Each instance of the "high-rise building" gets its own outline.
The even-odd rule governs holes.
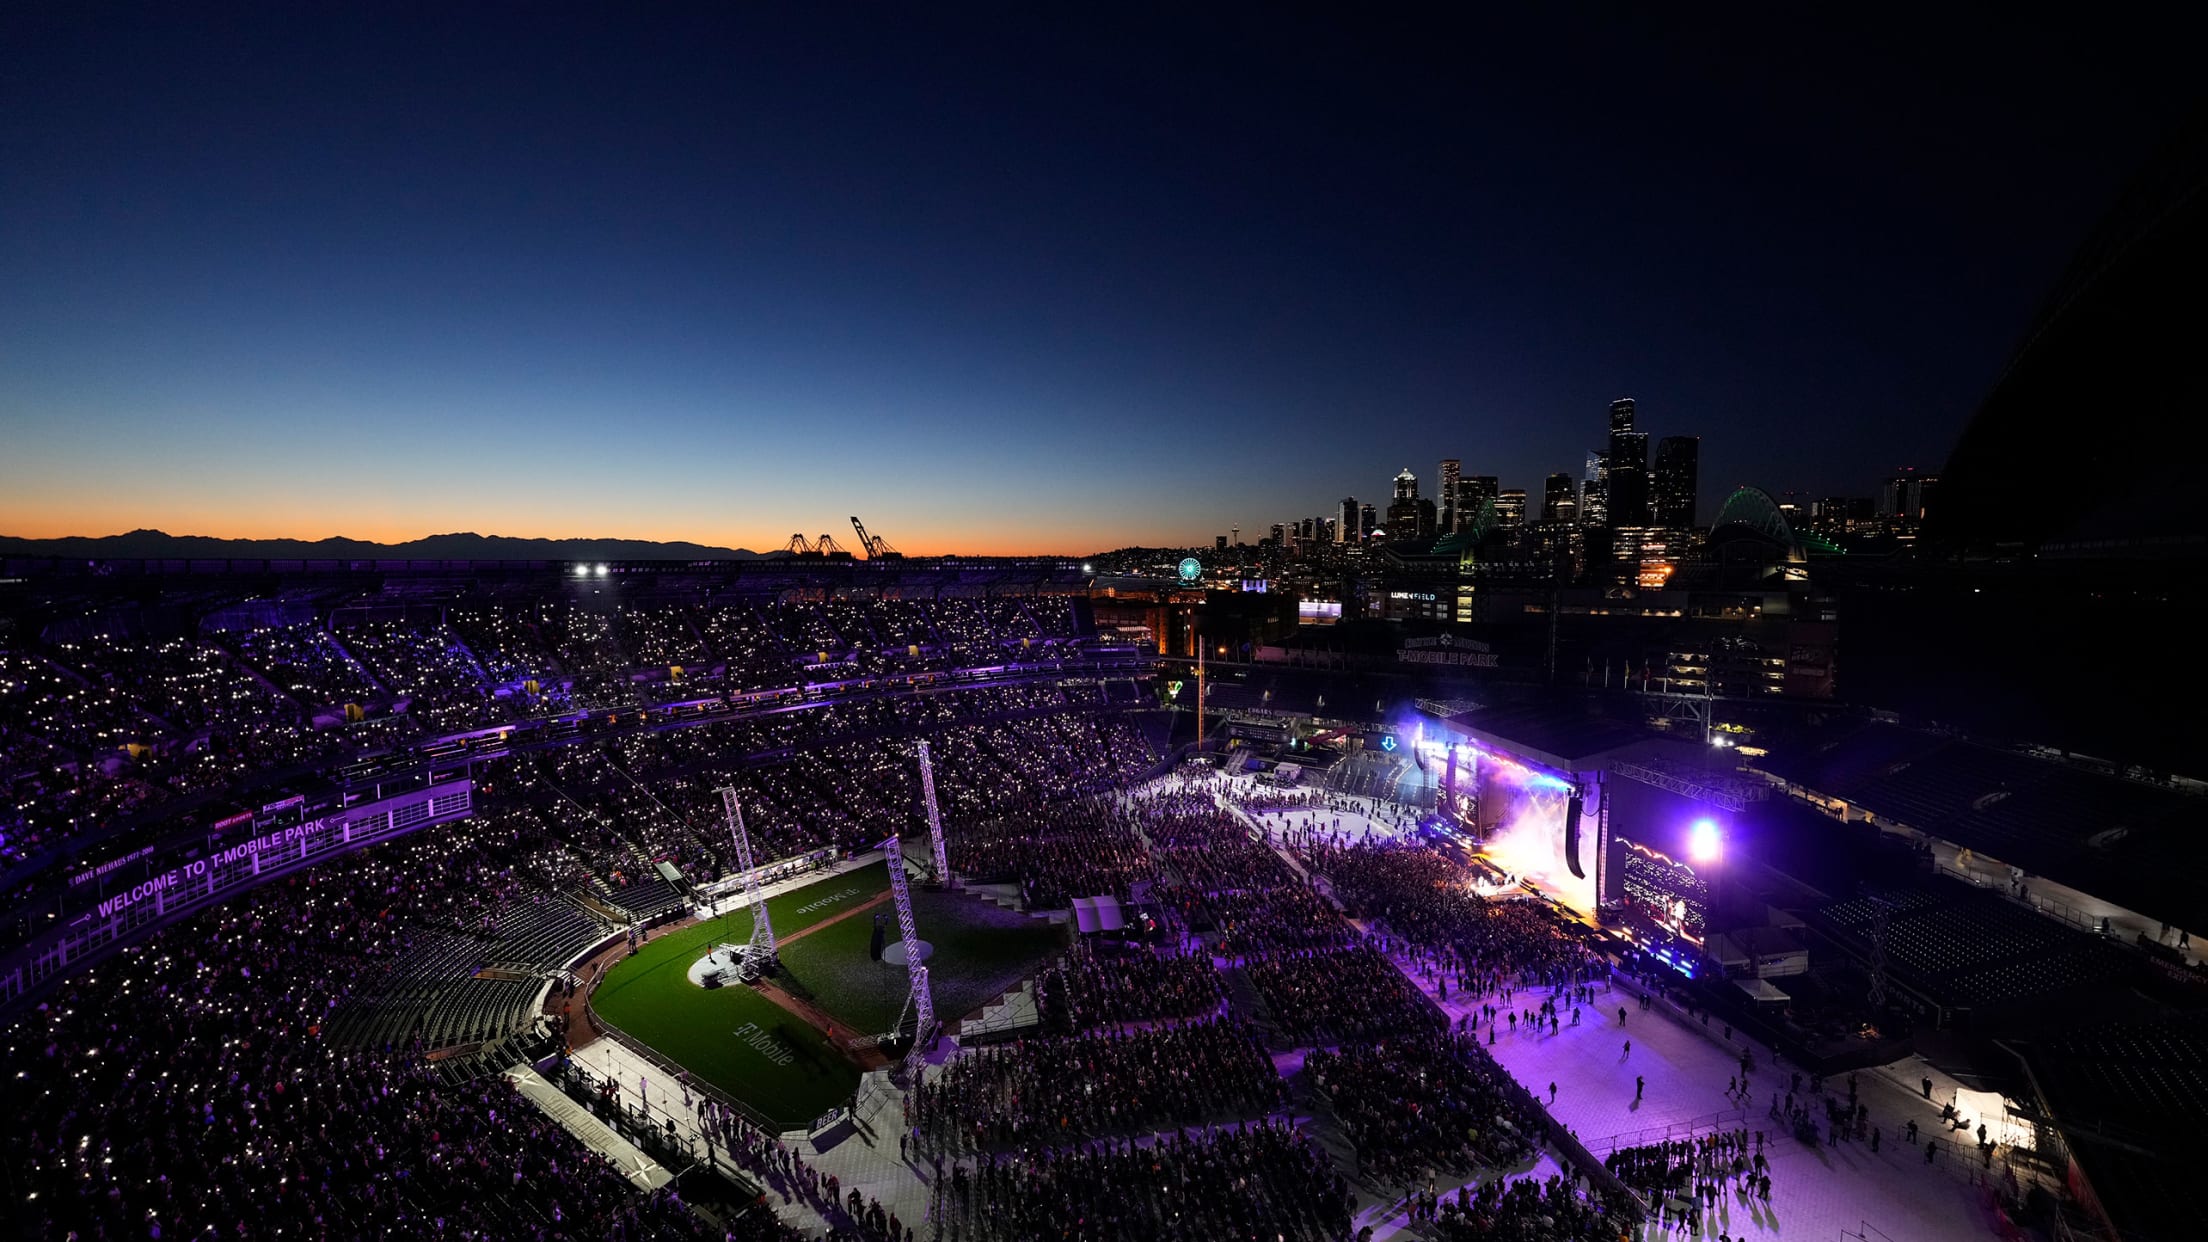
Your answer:
[[[1500,495],[1497,476],[1475,475],[1460,478],[1458,493],[1460,520],[1459,529],[1468,528],[1478,517],[1484,506],[1495,503]]]
[[[1419,494],[1418,483],[1415,475],[1406,467],[1394,479],[1394,497],[1397,501],[1418,499]]]
[[[1228,536],[1224,534],[1215,535],[1215,550],[1226,550],[1228,547]]]
[[[1438,497],[1440,530],[1445,533],[1455,530],[1461,521],[1458,500],[1461,471],[1461,460],[1452,458],[1440,460],[1438,478]]]
[[[1648,524],[1647,459],[1647,433],[1635,430],[1635,404],[1632,398],[1621,398],[1610,405],[1610,433],[1607,456],[1606,507],[1611,526],[1635,526]]]
[[[1270,536],[1272,544],[1276,547],[1286,546],[1287,527],[1281,523],[1273,523],[1270,529]]]
[[[1580,518],[1583,525],[1601,527],[1608,525],[1607,487],[1608,459],[1607,450],[1594,450],[1587,453],[1580,502]]]
[[[1912,524],[1922,521],[1938,482],[1937,477],[1918,474],[1913,470],[1906,470],[1903,474],[1884,480],[1879,499],[1881,516]]]
[[[1572,476],[1565,472],[1557,472],[1546,476],[1542,509],[1542,521],[1552,523],[1572,523],[1576,521],[1578,505],[1577,491]]]
[[[1521,528],[1525,525],[1526,509],[1526,493],[1523,488],[1502,489],[1494,503],[1499,526],[1511,529]]]
[[[1695,525],[1698,495],[1699,436],[1670,436],[1662,439],[1657,446],[1651,481],[1652,520],[1655,526],[1673,529],[1689,529]]]
[[[1374,504],[1366,503],[1359,506],[1358,529],[1360,541],[1369,539],[1378,528],[1378,513]]]
[[[1353,544],[1359,542],[1362,534],[1359,523],[1360,513],[1358,504],[1354,497],[1344,497],[1340,507],[1340,518],[1337,528],[1337,542]]]

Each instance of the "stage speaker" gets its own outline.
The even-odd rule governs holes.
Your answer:
[[[1565,814],[1564,846],[1565,858],[1569,869],[1575,878],[1586,878],[1580,862],[1580,827],[1583,805],[1582,795],[1576,789],[1568,801]]]

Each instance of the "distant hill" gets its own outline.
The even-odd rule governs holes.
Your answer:
[[[288,539],[229,539],[171,534],[142,528],[121,535],[40,539],[0,536],[0,554],[61,556],[94,559],[174,558],[577,560],[752,560],[769,554],[683,542],[579,538],[562,539],[518,538],[465,532],[433,535],[403,543],[387,544],[337,537],[311,541]]]

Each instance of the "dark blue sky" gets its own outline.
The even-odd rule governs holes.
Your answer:
[[[1463,16],[1127,11],[1050,24],[1019,10],[656,13],[293,5],[254,10],[65,6],[0,18],[0,534],[99,534],[147,524],[186,534],[404,537],[457,528],[521,535],[630,535],[764,546],[859,514],[908,551],[1084,550],[1130,542],[1191,542],[1372,497],[1407,463],[1430,489],[1439,456],[1530,489],[1598,444],[1609,399],[1633,394],[1651,433],[1703,435],[1705,512],[1733,483],[1866,495],[1893,465],[1936,466],[2085,231],[2191,101],[2198,32],[2102,5],[2064,23],[1953,16],[1573,9],[1470,25]]]

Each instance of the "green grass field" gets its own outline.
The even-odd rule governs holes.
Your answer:
[[[716,943],[746,941],[752,928],[749,910],[738,910],[713,921],[659,937],[609,968],[592,1001],[602,1018],[787,1128],[803,1125],[851,1095],[859,1073],[822,1033],[746,986],[704,989],[688,981],[689,968]],[[905,970],[868,959],[871,912],[821,926],[841,913],[857,909],[888,888],[886,867],[879,863],[769,899],[767,908],[779,940],[818,928],[782,946],[783,986],[861,1033],[883,1031],[896,1019],[907,994]],[[977,897],[915,890],[912,897],[921,937],[935,947],[928,963],[938,1016],[947,1022],[965,1015],[1016,984],[1067,942],[1064,927],[997,907]],[[875,907],[891,917],[890,940],[897,939],[890,905]],[[758,1033],[757,1039],[737,1037],[739,1029]]]
[[[1067,943],[1064,927],[1001,908],[974,896],[915,889],[912,895],[919,936],[935,948],[928,962],[937,1016],[946,1022],[965,1016],[1012,987]],[[909,991],[905,967],[869,960],[872,914],[860,914],[814,932],[784,947],[780,956],[794,989],[830,1014],[862,1031],[884,1031],[897,1018]],[[891,919],[888,940],[899,939],[890,905],[876,907]]]
[[[610,966],[591,1003],[603,1018],[703,1079],[787,1127],[803,1125],[846,1098],[856,1087],[859,1072],[819,1032],[746,986],[703,989],[688,981],[689,967],[716,943],[747,940],[753,922],[748,909],[654,939],[639,953]],[[879,863],[771,898],[767,909],[779,936],[794,933],[861,904],[887,888],[887,868]],[[772,1053],[736,1036],[747,1024],[767,1034]],[[861,915],[846,921],[869,926],[870,920]]]

